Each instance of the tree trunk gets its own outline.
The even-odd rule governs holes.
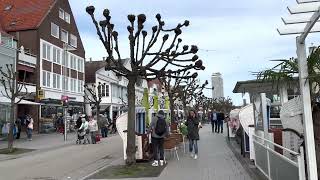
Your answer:
[[[128,80],[130,81],[129,82],[127,87],[128,101],[128,118],[127,137],[127,146],[126,153],[127,157],[126,162],[127,165],[131,165],[136,163],[135,155],[136,151],[135,138],[135,117],[136,119],[135,110],[135,84],[136,80],[133,78]]]
[[[171,119],[171,123],[174,123],[174,119],[175,115],[174,117],[175,114],[174,109],[175,111],[174,105],[174,101],[172,95],[168,94],[170,103],[170,107]]]
[[[14,137],[13,132],[15,117],[16,107],[15,103],[15,99],[11,99],[10,118],[10,126],[8,136],[8,150],[10,153],[13,152],[13,145]]]
[[[187,107],[187,103],[185,99],[182,99],[183,109],[184,113],[186,118],[188,118],[189,114],[188,113]]]

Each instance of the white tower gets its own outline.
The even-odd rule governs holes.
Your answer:
[[[223,80],[221,73],[217,72],[218,73],[213,73],[211,78],[212,80],[212,85],[214,88],[212,91],[212,97],[213,99],[218,98],[218,99],[222,97],[224,97]]]

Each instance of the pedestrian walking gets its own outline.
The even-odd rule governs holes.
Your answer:
[[[165,162],[164,161],[164,139],[165,137],[168,133],[168,129],[167,124],[165,120],[165,115],[164,111],[160,110],[157,115],[153,118],[151,123],[150,125],[151,139],[153,150],[154,161],[152,164],[152,166],[159,166],[159,162],[160,162],[160,166],[163,166]],[[160,154],[160,159],[159,157]]]
[[[197,159],[198,157],[198,140],[200,139],[199,134],[199,128],[201,128],[202,127],[200,122],[198,118],[197,119],[196,114],[194,110],[190,110],[189,112],[189,116],[185,124],[187,126],[188,134],[187,136],[189,140],[189,151],[192,158]]]
[[[96,139],[97,133],[99,128],[98,127],[97,120],[92,117],[90,117],[89,120],[88,125],[90,133],[91,138],[91,142],[92,144],[96,144]]]
[[[109,126],[108,118],[110,117],[100,117],[98,124],[99,127],[101,131],[101,135],[103,139],[104,138],[108,136],[108,124]]]
[[[34,122],[33,118],[29,115],[27,115],[27,120],[26,118],[27,122],[27,137],[30,142],[32,139],[32,133],[33,129],[34,125],[33,127]]]
[[[225,117],[224,113],[220,112],[217,114],[217,121],[218,129],[218,133],[223,133],[223,125],[225,118]]]
[[[15,123],[16,123],[17,130],[16,139],[20,139],[20,135],[22,127],[22,121],[20,117],[18,117]]]
[[[212,109],[211,121],[212,129],[212,133],[217,132],[217,113],[215,109],[213,111]]]
[[[81,136],[85,137],[82,139],[84,139],[83,144],[86,144],[86,140],[89,144],[90,140],[89,142],[89,132],[90,134],[89,130],[89,126],[88,121],[87,122],[85,117],[82,117],[82,123],[79,129],[80,133],[81,131],[80,136]]]

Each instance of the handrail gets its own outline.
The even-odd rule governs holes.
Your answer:
[[[275,146],[291,153],[296,156],[300,155],[300,153],[296,152],[286,148],[271,141],[261,137],[254,135],[253,136],[262,140],[271,144]]]

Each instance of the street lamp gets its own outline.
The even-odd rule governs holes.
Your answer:
[[[297,53],[299,72],[299,80],[300,88],[303,104],[304,135],[305,139],[306,155],[307,166],[308,172],[308,176],[310,180],[316,180],[318,179],[314,137],[314,133],[312,117],[311,103],[309,82],[308,75],[307,57],[306,53],[305,40],[309,33],[320,32],[320,25],[316,23],[320,17],[320,0],[297,0],[298,5],[292,7],[288,7],[288,11],[290,12],[291,16],[290,18],[281,18],[285,24],[285,28],[278,29],[279,34],[282,35],[297,34],[298,36],[296,39]],[[292,28],[291,24],[295,24],[306,23],[299,27]],[[296,15],[302,15],[299,17]]]
[[[64,64],[62,64],[63,68],[62,77],[64,77],[64,81],[61,83],[64,83],[64,85],[62,89],[62,97],[65,98],[66,96],[66,73],[67,67],[66,67],[68,59],[67,56],[68,55],[67,52],[71,51],[75,51],[76,49],[71,46],[67,43],[64,43],[63,46],[63,60]],[[64,141],[67,141],[67,108],[63,107],[64,109]],[[69,81],[68,82],[69,84]]]

